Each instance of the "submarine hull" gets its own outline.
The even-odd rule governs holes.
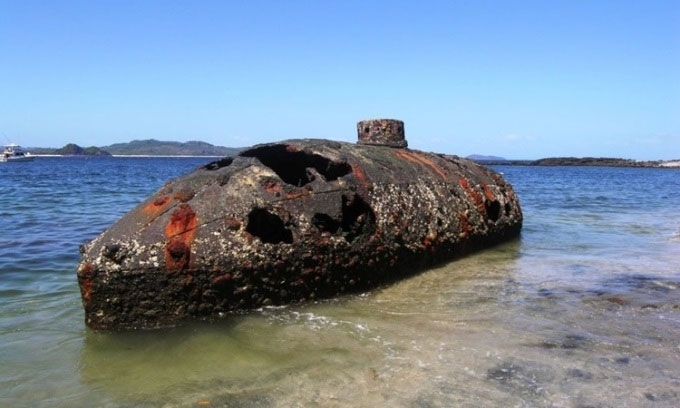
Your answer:
[[[255,146],[234,157],[220,159],[168,183],[86,246],[77,270],[87,325],[92,329],[113,330],[147,329],[173,326],[187,319],[211,320],[267,305],[284,305],[366,290],[519,235],[523,215],[513,188],[497,173],[464,158],[377,145],[359,145],[321,140],[291,140]]]

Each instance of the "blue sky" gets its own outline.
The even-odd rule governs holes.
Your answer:
[[[680,158],[680,1],[502,1],[385,2],[365,1],[214,1],[0,1],[0,143],[9,140],[28,146],[60,146],[70,141],[83,145],[103,145],[135,139],[200,140],[224,146],[242,146],[288,138],[315,137],[355,141],[355,122],[364,118],[387,117],[404,119],[410,147],[461,155],[476,153],[526,159],[553,156],[611,156],[650,159]]]

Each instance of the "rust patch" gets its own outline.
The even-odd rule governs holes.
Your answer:
[[[267,180],[262,183],[263,188],[269,193],[278,196],[282,193],[282,189],[280,184],[270,180]]]
[[[462,233],[463,233],[465,237],[468,237],[471,232],[472,232],[472,228],[469,223],[467,216],[465,213],[461,213],[459,217],[459,228],[461,232]]]
[[[83,266],[81,271],[80,278],[80,283],[82,296],[86,304],[90,302],[92,291],[92,268],[91,264],[87,263]]]
[[[443,179],[447,181],[447,177],[443,170],[431,160],[416,153],[411,154],[418,159],[421,163],[429,167]]]
[[[231,280],[232,279],[232,275],[228,273],[225,274],[221,275],[220,275],[213,278],[212,281],[213,285],[218,285],[223,284]]]
[[[417,159],[406,152],[401,150],[397,150],[399,151],[395,151],[395,155],[400,158],[401,158],[410,162],[416,163],[420,163]]]
[[[165,209],[170,202],[172,198],[168,195],[160,197],[155,200],[144,207],[143,212],[149,215],[153,216],[157,215]]]
[[[171,215],[170,220],[166,226],[165,231],[165,235],[167,240],[165,251],[166,270],[171,271],[186,268],[189,264],[190,260],[191,244],[194,238],[197,221],[196,215],[189,205],[185,204],[181,204],[177,210]]]
[[[424,249],[429,250],[434,250],[433,245],[433,240],[427,235],[422,238],[422,242]]]
[[[483,183],[482,185],[484,193],[486,197],[489,201],[496,201],[496,197],[495,196],[489,187],[489,186]]]
[[[189,205],[185,204],[181,204],[177,210],[171,215],[170,220],[165,229],[165,234],[168,239],[181,234],[188,233],[185,235],[190,235],[190,240],[193,239],[193,229],[196,227],[197,221],[196,215]]]
[[[472,187],[469,184],[467,180],[463,177],[459,178],[459,183],[466,192],[473,200],[478,210],[482,214],[486,214],[486,210],[482,196]]]
[[[185,243],[180,240],[173,239],[167,243],[166,248],[166,263],[168,267],[173,268],[182,268],[188,264],[190,256],[190,248]]]
[[[352,165],[352,170],[358,182],[362,185],[368,184],[368,180],[365,174],[362,169],[358,166],[354,165]]]
[[[425,157],[423,157],[416,153],[409,153],[405,151],[396,151],[395,154],[398,157],[406,160],[411,162],[427,166],[431,169],[444,180],[447,180],[447,176],[442,170],[442,169],[433,162]]]
[[[287,193],[286,196],[287,199],[294,199],[306,196],[308,193],[304,190],[297,190],[299,191],[295,191]]]

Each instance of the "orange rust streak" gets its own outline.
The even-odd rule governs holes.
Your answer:
[[[362,169],[358,166],[354,165],[351,165],[354,174],[357,179],[361,184],[365,184],[367,182],[367,178],[365,174]]]
[[[299,190],[301,191],[297,191],[291,192],[286,194],[286,198],[289,199],[294,199],[306,196],[307,194],[307,192],[303,190]]]
[[[395,155],[398,157],[414,163],[420,163],[420,162],[417,158],[413,157],[405,151],[397,150],[396,152],[395,150]]]
[[[166,226],[165,231],[165,235],[167,240],[165,251],[166,268],[170,269],[181,269],[189,264],[191,244],[195,235],[195,230],[198,221],[195,213],[188,204],[181,204],[175,212],[171,215],[170,220]]]
[[[403,151],[396,151],[395,154],[399,157],[408,161],[419,164],[424,165],[430,168],[441,177],[445,180],[447,179],[446,175],[435,163],[430,160],[415,153],[410,153]]]
[[[413,156],[417,159],[423,164],[429,167],[443,179],[446,180],[447,178],[446,174],[432,161],[431,160],[416,153],[413,153]]]
[[[152,216],[156,216],[166,208],[171,199],[169,195],[164,196],[160,197],[155,200],[144,207],[142,211],[147,214]]]
[[[281,185],[275,182],[268,181],[263,184],[263,187],[268,193],[273,194],[279,193],[279,195],[282,191]]]
[[[496,201],[496,197],[495,196],[487,184],[482,184],[483,189],[486,197],[489,201]]]
[[[461,213],[459,217],[459,223],[460,231],[465,234],[466,238],[469,235],[472,230],[467,217],[464,213]]]
[[[181,204],[177,210],[171,215],[170,220],[165,229],[165,234],[168,239],[181,234],[187,233],[188,239],[189,241],[193,239],[194,232],[197,222],[196,215],[189,205],[185,204]],[[187,241],[187,238],[183,239]]]
[[[90,302],[91,297],[92,287],[92,279],[91,274],[92,270],[92,266],[88,263],[89,264],[85,264],[82,270],[81,275],[82,276],[81,280],[82,296],[86,304]]]
[[[469,186],[469,184],[464,177],[459,178],[459,183],[470,197],[473,199],[479,212],[486,215],[486,209],[482,198],[480,194],[473,188]]]
[[[215,284],[219,284],[227,282],[231,280],[232,276],[231,274],[227,273],[222,275],[221,275],[214,277],[213,276],[212,283]]]

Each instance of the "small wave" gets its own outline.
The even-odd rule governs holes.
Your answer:
[[[258,310],[267,317],[270,322],[289,324],[302,324],[309,329],[313,331],[321,331],[339,328],[347,333],[351,333],[361,338],[384,343],[383,339],[376,339],[371,329],[368,324],[347,320],[339,319],[311,312],[291,310],[286,307],[266,307]]]

